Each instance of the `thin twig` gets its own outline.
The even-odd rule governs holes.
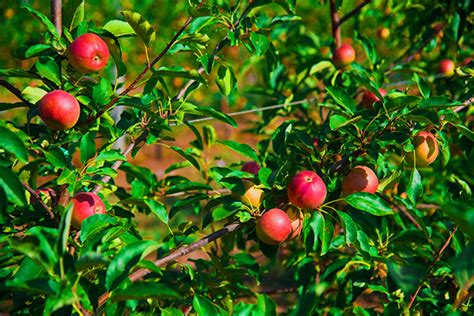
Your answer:
[[[329,1],[330,5],[331,18],[332,34],[333,38],[335,39],[336,47],[340,47],[341,45],[341,33],[339,25],[340,25],[339,21],[339,17],[337,13],[336,4],[336,0],[331,0]]]
[[[449,236],[444,244],[438,252],[436,256],[430,265],[427,270],[424,278],[421,283],[420,283],[413,296],[412,296],[408,305],[408,310],[410,310],[419,292],[423,286],[423,285],[426,281],[431,271],[435,265],[441,258],[445,250],[449,245],[452,239],[458,228],[458,226],[455,226],[453,230]]]
[[[58,33],[59,37],[61,37],[62,31],[62,0],[51,0],[51,11],[52,19]]]
[[[404,206],[397,206],[397,210],[398,208],[419,230],[422,230],[422,228],[421,226],[412,215],[408,212]]]
[[[31,103],[23,97],[21,91],[6,81],[5,79],[1,78],[0,79],[0,86],[3,86],[13,94],[24,103],[30,107],[33,107],[33,104]]]
[[[203,247],[217,239],[223,236],[231,233],[238,230],[244,226],[244,224],[238,223],[234,223],[226,226],[220,230],[209,235],[187,246],[178,249],[166,256],[153,262],[156,267],[162,267],[194,251]],[[128,275],[132,283],[141,279],[152,271],[145,269],[140,269]],[[108,291],[99,297],[98,304],[98,308],[95,314],[100,314],[102,307],[106,302],[110,294]]]
[[[22,182],[22,184],[25,188],[33,197],[41,206],[48,214],[50,218],[50,219],[54,219],[54,214],[51,209],[51,208],[47,206],[44,202],[39,196],[36,192],[36,191],[31,188],[27,183]]]
[[[371,0],[365,0],[357,6],[351,11],[346,14],[339,20],[338,25],[339,26],[341,25],[348,20],[358,13],[362,8],[371,2]]]

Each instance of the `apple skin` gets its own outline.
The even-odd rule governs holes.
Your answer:
[[[292,229],[291,232],[286,240],[290,240],[294,239],[299,236],[303,228],[304,216],[303,212],[299,209],[295,207],[291,207],[287,210],[287,214],[290,220]]]
[[[66,130],[72,128],[78,121],[80,114],[80,107],[78,102],[74,96],[62,90],[54,90],[43,96],[39,103],[38,112],[40,117],[48,127],[54,130]]]
[[[344,180],[342,184],[342,190],[343,196],[346,196],[356,192],[362,192],[375,193],[377,190],[379,182],[377,176],[374,171],[370,168],[366,166],[355,166],[349,173]]]
[[[260,169],[260,166],[254,161],[249,161],[245,163],[244,163],[241,169],[242,171],[254,174],[255,175],[257,175]]]
[[[103,69],[106,65],[110,55],[107,45],[102,38],[95,34],[91,33],[86,33],[76,38],[69,47],[68,52],[68,58],[71,65],[78,71],[84,74],[97,72]]]
[[[366,90],[363,95],[362,98],[362,104],[365,108],[372,109],[375,102],[380,101],[379,96],[378,98],[375,94],[368,90]],[[387,91],[381,88],[378,89],[380,90],[378,90],[382,97],[384,97],[387,93]]]
[[[447,76],[452,76],[454,73],[455,65],[453,61],[449,59],[444,59],[440,61],[439,66],[439,72]]]
[[[104,204],[100,197],[94,193],[88,192],[80,192],[75,195],[71,200],[73,204],[72,218],[71,223],[76,229],[80,229],[83,220],[95,214],[106,214],[106,209]]]
[[[244,181],[245,191],[245,193],[241,196],[241,200],[245,205],[250,206],[255,208],[259,208],[264,198],[264,191],[261,189],[257,188],[257,187],[253,182],[249,181]]]
[[[333,62],[336,66],[340,68],[348,65],[355,61],[356,55],[355,56],[355,51],[351,45],[347,44],[344,44],[334,50],[333,53]]]
[[[384,40],[388,38],[390,35],[390,30],[388,28],[382,27],[377,30],[377,35],[380,39]]]
[[[414,152],[408,152],[406,155],[406,159],[408,163],[412,165],[414,161],[414,156],[416,156],[416,165],[422,167],[428,166],[435,161],[439,153],[438,143],[435,136],[431,133],[427,131],[421,131],[413,138],[413,144],[415,148]]]
[[[257,220],[256,229],[257,237],[264,243],[271,245],[277,245],[281,243],[286,240],[292,231],[292,227],[290,219],[286,212],[278,208],[274,208],[267,211]]]
[[[327,193],[326,186],[322,179],[313,171],[306,170],[298,173],[293,177],[288,186],[287,192],[289,200],[293,205],[306,210],[312,210],[317,208],[323,204]]]

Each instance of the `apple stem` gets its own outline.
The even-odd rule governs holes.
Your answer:
[[[51,0],[51,11],[52,19],[58,33],[59,37],[61,37],[62,31],[62,0]]]

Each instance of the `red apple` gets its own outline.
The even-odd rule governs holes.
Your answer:
[[[263,242],[270,245],[277,245],[281,243],[286,240],[292,231],[292,227],[290,219],[287,214],[287,213],[282,210],[277,208],[273,208],[265,212],[258,220],[256,225],[256,229],[257,237]]]
[[[415,148],[413,152],[408,152],[406,155],[406,160],[411,164],[413,164],[416,156],[416,165],[422,167],[427,166],[435,161],[439,153],[438,143],[435,136],[431,133],[427,131],[421,131],[413,138],[413,144]]]
[[[242,171],[250,173],[257,175],[260,169],[259,165],[254,161],[249,161],[245,163],[244,163],[241,169]]]
[[[80,106],[74,96],[62,90],[54,90],[43,96],[39,103],[38,111],[40,117],[48,127],[54,130],[66,130],[72,128],[78,121],[80,114]]]
[[[390,35],[390,30],[388,28],[382,27],[377,30],[377,34],[379,38],[383,40],[387,39]]]
[[[334,64],[338,67],[343,67],[352,63],[355,59],[356,55],[355,56],[355,51],[351,45],[347,44],[344,44],[334,50],[333,55],[333,60]]]
[[[76,194],[72,199],[73,207],[72,220],[72,224],[76,229],[80,229],[83,220],[95,214],[106,214],[106,209],[104,204],[100,197],[94,193],[88,192],[82,192]]]
[[[452,76],[454,73],[455,65],[453,61],[449,59],[444,59],[440,61],[439,66],[439,72],[447,76]]]
[[[245,191],[241,198],[242,202],[247,205],[255,208],[259,208],[264,198],[264,192],[263,190],[258,188],[255,184],[250,181],[244,181]]]
[[[377,190],[379,182],[377,176],[371,168],[364,166],[355,166],[349,173],[344,180],[342,184],[342,192],[344,196],[349,195],[356,192],[362,192],[375,193]]]
[[[315,209],[322,205],[326,197],[327,192],[325,183],[323,181],[315,172],[307,170],[297,173],[292,179],[287,190],[289,200],[293,205],[303,209],[310,210]]]
[[[68,54],[68,58],[71,65],[78,71],[82,73],[91,73],[98,72],[106,66],[110,54],[107,45],[98,35],[91,33],[86,33],[76,38],[69,47]]]
[[[363,95],[362,98],[362,105],[366,108],[373,108],[373,103],[380,101],[379,96],[378,98],[375,94],[368,90],[366,90]],[[379,88],[379,90],[378,90],[382,97],[384,97],[387,93],[385,89]]]
[[[287,214],[291,222],[291,224],[292,230],[287,239],[288,240],[294,239],[295,238],[299,236],[303,227],[304,217],[304,216],[303,212],[299,209],[295,207],[289,207],[291,208],[287,210]]]

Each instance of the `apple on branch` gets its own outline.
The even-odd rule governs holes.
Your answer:
[[[415,148],[413,152],[408,152],[406,155],[406,159],[408,163],[413,164],[416,157],[416,165],[422,167],[428,166],[435,161],[439,153],[438,143],[435,136],[431,133],[427,131],[421,131],[413,138],[413,144]]]
[[[362,192],[375,193],[377,190],[379,182],[377,176],[374,171],[370,168],[366,166],[355,166],[349,173],[345,178],[342,184],[342,192],[344,196],[346,196],[356,192]]]
[[[80,114],[80,107],[75,97],[68,93],[62,90],[54,90],[43,96],[39,103],[38,112],[40,117],[48,127],[54,130],[66,130],[72,128],[78,121]]]
[[[80,192],[75,195],[71,200],[73,205],[72,217],[71,222],[73,226],[77,229],[81,229],[82,221],[87,218],[95,214],[106,214],[106,209],[104,204],[100,197],[97,194],[89,192]]]
[[[292,178],[288,187],[287,192],[290,203],[299,208],[306,210],[312,210],[317,208],[322,205],[326,197],[327,192],[325,184],[318,174],[312,171],[306,170],[298,173]]]
[[[264,243],[271,245],[277,245],[285,241],[293,230],[291,222],[289,217],[286,212],[278,208],[274,208],[267,211],[257,220],[256,229],[257,237]]]
[[[68,58],[71,65],[79,72],[85,74],[97,72],[103,69],[106,65],[110,55],[107,45],[102,38],[95,34],[91,33],[86,33],[76,38],[69,47],[68,52]]]

